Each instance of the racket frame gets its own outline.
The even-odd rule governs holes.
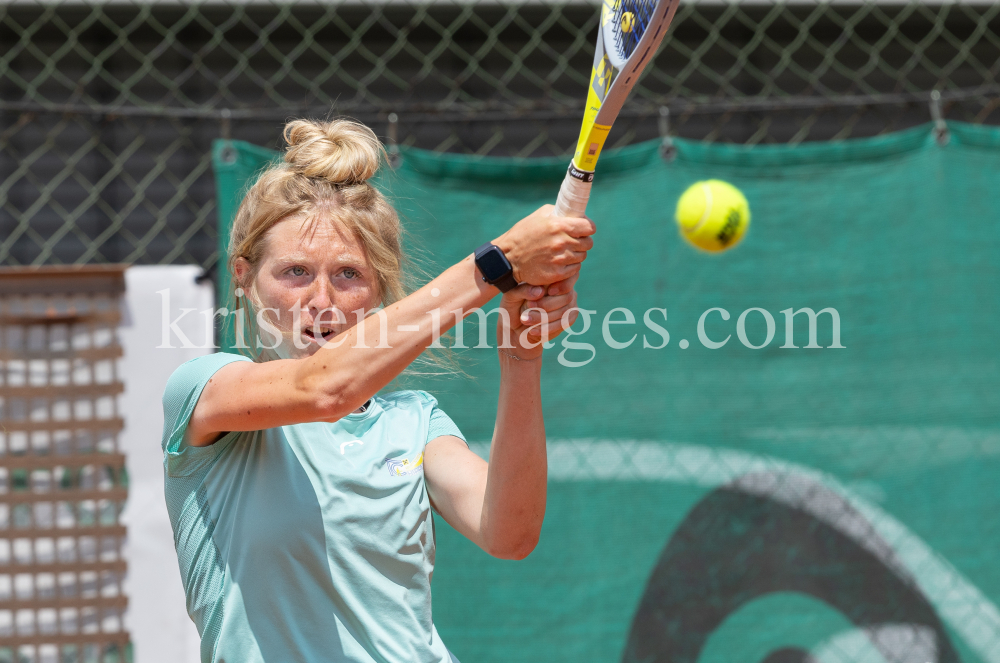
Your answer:
[[[649,25],[628,59],[622,60],[615,44],[615,30],[621,30],[615,20],[617,5],[624,0],[604,0],[584,117],[576,149],[556,202],[556,214],[562,216],[584,216],[596,165],[610,130],[624,103],[645,67],[655,54],[675,14],[679,0],[658,0]]]

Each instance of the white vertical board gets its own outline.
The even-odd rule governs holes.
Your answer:
[[[120,369],[125,388],[120,404],[125,426],[120,439],[129,477],[129,495],[121,521],[129,528],[125,552],[129,572],[124,586],[129,603],[125,621],[133,642],[135,663],[197,663],[199,659],[199,634],[188,616],[164,497],[162,454],[160,444],[163,422],[161,399],[167,379],[181,363],[213,351],[202,311],[212,310],[215,302],[212,283],[196,284],[195,279],[203,270],[194,266],[140,266],[127,269],[121,338],[124,354]],[[175,332],[182,332],[194,347],[185,348]],[[169,310],[164,309],[163,289],[169,291]],[[170,334],[166,348],[162,347],[166,331]],[[182,309],[195,309],[182,318]]]

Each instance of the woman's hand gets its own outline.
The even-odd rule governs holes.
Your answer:
[[[593,244],[591,237],[596,231],[594,223],[586,218],[559,217],[553,216],[554,206],[545,205],[518,223],[493,243],[502,250],[514,269],[514,277],[521,283],[543,286],[567,279],[576,275]]]
[[[500,315],[498,319],[497,336],[499,346],[502,351],[515,356],[522,360],[533,360],[541,356],[544,348],[543,343],[553,339],[574,323],[578,316],[576,309],[577,295],[574,287],[579,275],[575,274],[569,278],[549,285],[547,293],[545,287],[523,284],[503,295],[500,306],[507,316]]]

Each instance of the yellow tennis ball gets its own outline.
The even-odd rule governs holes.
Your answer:
[[[742,192],[729,183],[719,180],[708,180],[694,183],[683,193],[678,201],[676,212],[676,219],[682,236],[694,246],[709,252],[720,252],[731,248],[740,242],[749,226],[751,217],[748,203]]]
[[[622,16],[621,23],[621,28],[622,32],[626,33],[630,33],[633,29],[635,24],[635,20],[633,12],[624,12]]]

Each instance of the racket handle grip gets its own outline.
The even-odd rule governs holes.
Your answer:
[[[583,182],[567,173],[558,193],[554,214],[563,217],[584,217],[591,190],[592,182]]]

